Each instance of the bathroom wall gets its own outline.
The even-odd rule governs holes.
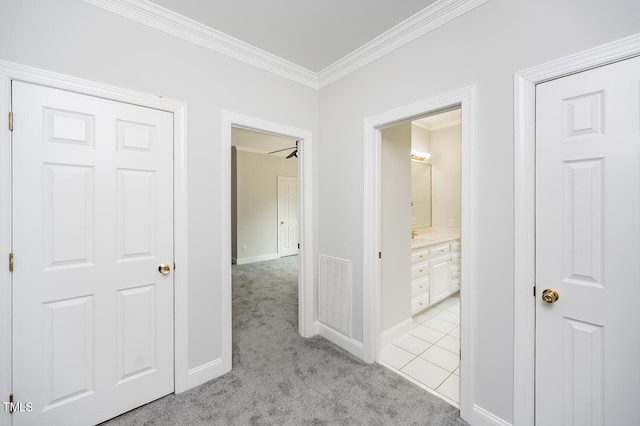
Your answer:
[[[461,204],[461,126],[455,126],[431,131],[431,159],[429,160],[432,165],[432,227],[450,227],[449,220],[453,218],[453,227],[460,228]]]
[[[234,262],[239,264],[278,258],[278,227],[277,176],[297,177],[298,162],[296,158],[289,159],[279,156],[243,151],[234,147],[236,194],[232,199],[232,205],[235,197],[236,228],[232,235],[236,235],[236,242],[231,246],[236,248],[236,253],[232,254]]]
[[[410,256],[411,234],[411,171],[410,166],[411,134],[411,123],[407,122],[382,130],[381,149],[381,202],[382,206],[381,219],[382,224],[381,248],[382,252],[381,275],[381,330],[385,331],[410,317]]]

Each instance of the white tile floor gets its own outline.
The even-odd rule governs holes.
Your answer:
[[[459,408],[459,368],[460,304],[459,294],[455,294],[414,318],[414,327],[405,335],[397,339],[383,349],[381,362],[386,366],[448,401]]]

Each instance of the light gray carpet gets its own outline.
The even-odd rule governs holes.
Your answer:
[[[467,425],[459,416],[459,410],[377,364],[371,365],[362,362],[337,346],[320,337],[305,339],[297,335],[297,256],[233,267],[233,369],[230,373],[181,394],[167,396],[105,423],[110,426],[121,425],[415,425]]]

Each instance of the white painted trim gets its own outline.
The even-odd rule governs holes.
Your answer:
[[[6,190],[0,191],[0,253],[7,253],[11,252],[11,201],[9,188],[11,188],[10,147],[11,134],[8,130],[7,119],[10,110],[11,92],[11,81],[15,80],[42,85],[171,112],[174,117],[174,259],[177,267],[174,272],[174,339],[174,392],[181,392],[189,388],[188,371],[188,246],[187,222],[188,214],[187,191],[187,135],[186,127],[187,107],[185,103],[150,95],[5,61],[0,60],[0,114],[2,142],[0,146],[0,185]],[[11,310],[11,276],[7,268],[0,268],[0,343],[0,395],[8,395],[11,390],[12,377]],[[5,424],[4,414],[0,414],[0,424]]]
[[[357,49],[323,70],[318,75],[318,84],[320,88],[336,81],[395,50],[411,42],[421,36],[438,28],[473,9],[483,4],[489,0],[439,0]]]
[[[378,345],[379,350],[376,357],[377,360],[381,360],[381,352],[383,348],[390,344],[397,339],[408,333],[415,325],[411,317],[403,321],[388,329],[380,334],[380,341]]]
[[[316,320],[314,327],[318,334],[360,359],[363,359],[363,344],[352,338]]]
[[[298,331],[304,337],[310,337],[316,333],[314,326],[315,310],[314,245],[313,208],[312,132],[306,130],[228,111],[221,111],[222,145],[223,150],[220,160],[220,164],[223,200],[221,204],[221,240],[223,257],[228,262],[223,262],[222,275],[225,321],[221,327],[224,336],[223,357],[231,361],[231,242],[231,128],[235,127],[279,135],[298,140],[298,168],[299,190],[298,204],[299,212],[299,239],[300,246],[298,262]]]
[[[515,225],[514,296],[514,424],[534,426],[535,409],[535,300],[532,295],[532,288],[535,282],[535,86],[539,83],[635,56],[640,55],[640,33],[632,36],[518,72],[514,76],[514,218]]]
[[[474,404],[473,411],[474,415],[473,416],[474,420],[473,425],[476,426],[512,426],[512,424],[496,416],[484,409]]]
[[[187,390],[205,383],[217,377],[221,376],[229,371],[222,358],[218,358],[188,370],[187,377]]]
[[[249,257],[243,257],[235,258],[235,264],[238,265],[248,264],[258,262],[272,260],[279,259],[280,257],[278,253],[271,253],[271,254]]]
[[[347,75],[479,6],[489,0],[439,0],[367,43],[318,73],[309,70],[184,16],[146,0],[81,0],[90,4],[201,46],[213,51],[241,61],[312,88],[319,89]]]
[[[380,336],[380,290],[380,264],[377,253],[381,250],[380,240],[381,230],[380,212],[381,146],[380,128],[412,119],[418,116],[458,105],[462,106],[462,200],[461,223],[462,266],[461,279],[461,349],[462,353],[460,383],[461,417],[474,424],[473,408],[475,401],[474,379],[475,375],[475,348],[477,252],[477,198],[476,183],[477,179],[476,136],[476,90],[473,85],[365,119],[364,130],[363,257],[363,319],[364,361],[373,362],[379,352]]]

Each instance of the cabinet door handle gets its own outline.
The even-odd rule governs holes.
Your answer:
[[[419,269],[420,274],[422,271],[423,273],[423,269]]]

